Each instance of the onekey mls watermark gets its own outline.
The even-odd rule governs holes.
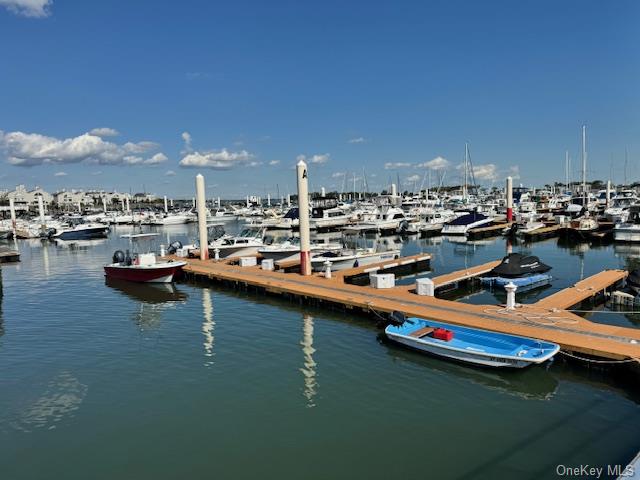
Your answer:
[[[574,478],[593,478],[597,479],[614,477],[629,478],[634,476],[635,470],[633,465],[591,465],[587,464],[569,465],[560,464],[556,466],[555,472],[559,477]]]

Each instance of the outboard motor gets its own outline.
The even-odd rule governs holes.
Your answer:
[[[125,258],[125,265],[127,266],[131,266],[132,264],[132,258],[131,258],[129,250],[127,248]]]
[[[179,241],[173,241],[169,246],[167,250],[167,253],[172,255],[176,253],[178,249],[182,248],[183,244]]]
[[[401,312],[398,311],[394,311],[388,315],[389,319],[389,323],[393,324],[394,325],[402,325],[406,320],[406,316]]]
[[[118,250],[116,251],[115,251],[112,258],[113,262],[113,263],[117,263],[121,264],[125,262],[125,255],[123,251],[119,250]]]

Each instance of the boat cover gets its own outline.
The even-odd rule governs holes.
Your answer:
[[[447,225],[468,225],[475,222],[487,219],[488,217],[478,212],[473,212],[468,214],[461,216],[448,222],[447,221]]]
[[[549,271],[551,267],[541,262],[537,256],[529,255],[525,255],[518,253],[511,253],[503,258],[502,262],[490,272],[490,276],[506,277],[511,278],[515,278],[537,273],[543,273]]]

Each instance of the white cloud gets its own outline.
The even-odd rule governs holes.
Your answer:
[[[498,170],[495,164],[485,164],[473,166],[473,174],[476,182],[485,181],[493,181],[497,180],[499,175]],[[461,164],[456,167],[458,170],[462,170],[465,167]]]
[[[513,165],[515,166],[510,166],[508,169],[507,176],[511,176],[513,180],[517,180],[521,178],[519,167],[518,165]]]
[[[69,175],[67,173],[63,171],[59,171],[54,174],[54,177],[60,177]]]
[[[89,163],[115,165],[128,165],[146,163],[152,164],[158,160],[157,153],[153,162],[149,159],[145,161],[140,155],[158,148],[158,144],[149,141],[135,142],[128,142],[122,145],[107,141],[101,137],[90,133],[85,133],[76,137],[61,139],[34,133],[14,132],[5,133],[0,130],[0,149],[5,153],[8,164],[19,166],[33,166],[45,164],[64,164],[85,162]]]
[[[172,170],[167,170],[164,175],[167,176],[175,176],[176,174],[176,172]]]
[[[43,18],[49,16],[51,13],[50,8],[53,3],[53,0],[0,0],[0,6],[3,6],[13,13],[17,15],[34,18]]]
[[[297,162],[302,161],[309,163],[322,165],[328,162],[330,158],[329,152],[324,154],[318,154],[308,157],[305,155],[301,154],[296,157]]]
[[[411,163],[405,162],[388,162],[384,164],[384,169],[387,170],[393,169],[406,168],[411,166]]]
[[[419,175],[415,174],[406,178],[406,181],[411,182],[416,182],[420,180],[421,180],[422,177]]]
[[[434,170],[445,170],[449,168],[451,164],[448,160],[440,156],[438,156],[433,159],[429,161],[422,163],[416,165],[416,167],[421,168],[426,168]]]
[[[275,166],[280,164],[281,163],[280,160],[271,160],[269,163],[270,166]]]
[[[255,167],[259,166],[263,164],[263,162],[259,161],[252,161],[248,163],[249,168],[250,167]]]
[[[100,128],[96,128],[92,129],[89,133],[96,136],[101,137],[109,137],[118,136],[119,132],[117,130],[110,128],[106,127],[102,127]]]
[[[237,166],[242,166],[248,164],[254,156],[245,150],[234,152],[229,151],[225,148],[219,151],[199,152],[194,152],[186,155],[178,164],[182,167],[199,167],[226,170],[231,169]]]
[[[363,137],[356,137],[348,140],[348,143],[353,144],[359,144],[364,143],[368,140]]]
[[[192,138],[190,134],[191,133],[184,131],[181,135],[182,138],[184,142],[184,149],[182,153],[188,153],[193,151],[192,146]]]
[[[144,161],[143,163],[147,165],[157,165],[165,162],[168,161],[168,157],[165,154],[161,153],[156,153],[156,154]]]

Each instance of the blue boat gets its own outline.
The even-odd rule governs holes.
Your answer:
[[[550,342],[524,337],[459,326],[451,324],[416,318],[408,318],[400,325],[390,325],[385,329],[385,333],[389,339],[409,347],[437,356],[481,366],[505,368],[523,368],[533,364],[540,364],[552,358],[560,349],[559,345]]]
[[[547,285],[551,282],[552,276],[547,273],[551,267],[541,262],[537,256],[516,253],[511,253],[503,258],[500,264],[493,269],[485,276],[481,278],[482,283],[487,285],[494,286],[503,287],[510,283],[516,285],[520,291],[530,289],[536,288]]]
[[[519,291],[536,288],[550,284],[553,277],[551,275],[542,273],[543,274],[535,274],[523,277],[516,278],[498,277],[493,277],[489,276],[481,278],[481,282],[486,285],[492,286],[503,287],[509,283],[512,283],[518,287]]]

